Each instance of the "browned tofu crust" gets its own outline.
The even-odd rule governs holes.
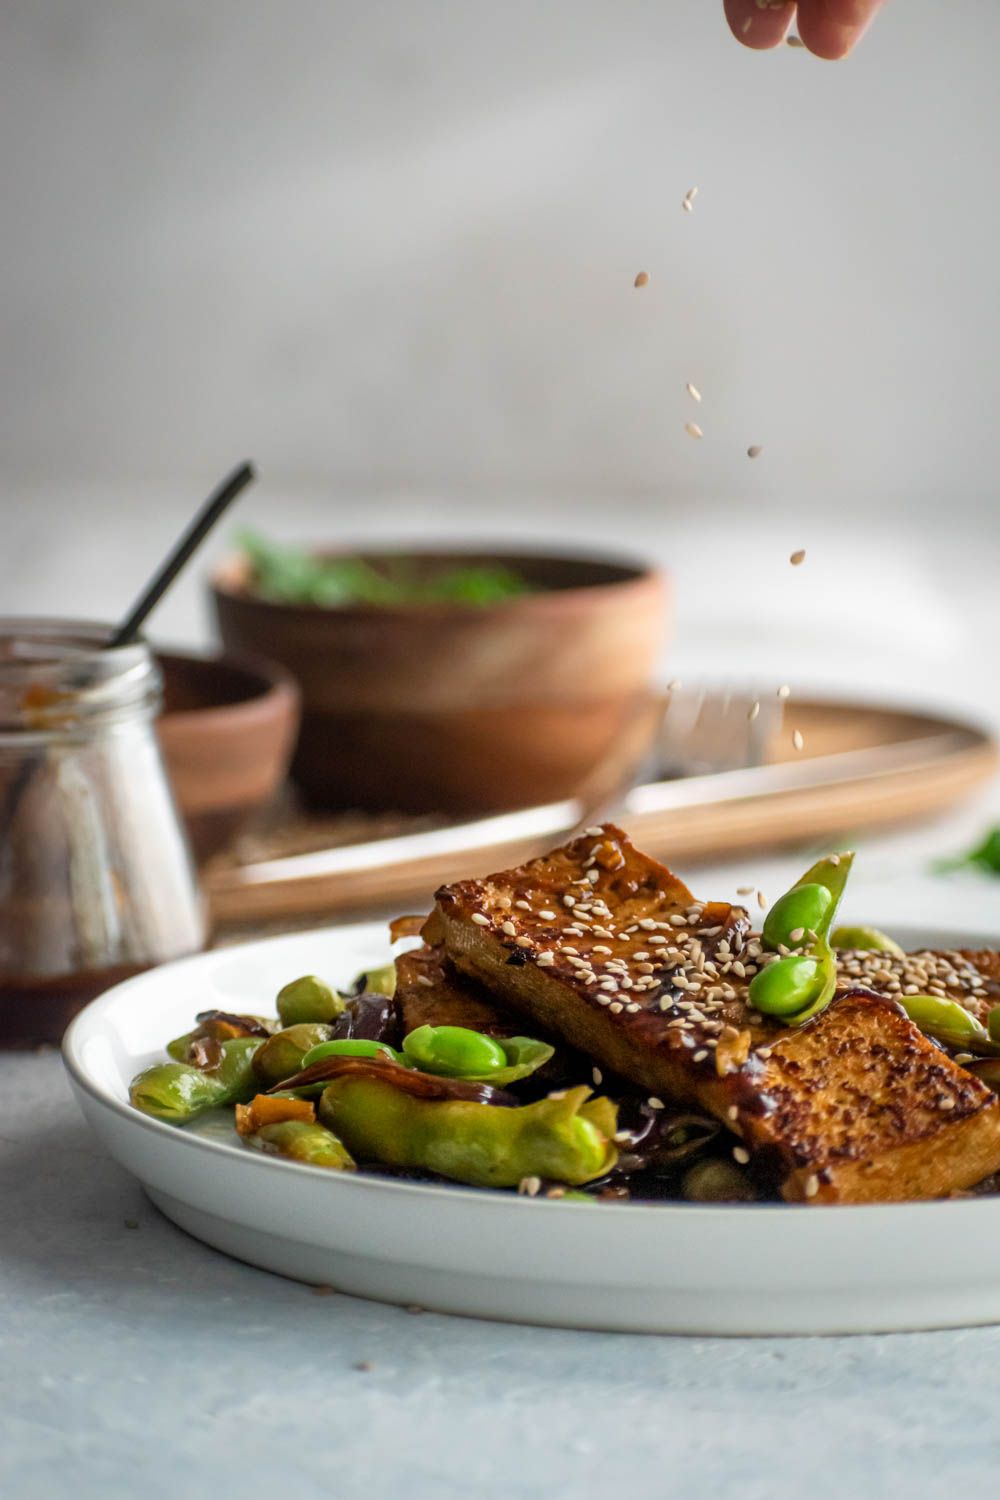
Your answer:
[[[785,1196],[813,1202],[932,1197],[972,1185],[1000,1167],[1000,1101],[911,1024],[890,995],[849,992],[807,1027],[792,1031],[756,1012],[748,1001],[748,983],[765,959],[743,907],[697,901],[675,875],[635,849],[622,831],[610,823],[523,867],[442,888],[424,936],[443,945],[456,968],[480,981],[502,1002],[518,1008],[601,1063],[661,1098],[709,1109],[777,1171]],[[944,990],[980,1003],[975,965],[954,954],[955,980]],[[849,976],[856,989],[868,979]]]
[[[519,1013],[505,1009],[479,984],[455,969],[441,948],[422,947],[401,954],[396,960],[396,1001],[399,1008],[404,1036],[426,1023],[433,1026],[461,1026],[494,1036],[512,1036],[524,1022]]]

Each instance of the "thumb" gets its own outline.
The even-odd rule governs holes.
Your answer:
[[[883,0],[799,0],[798,13],[798,32],[805,46],[820,57],[835,60],[845,57],[866,32]]]

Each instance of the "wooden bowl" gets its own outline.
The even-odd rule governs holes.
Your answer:
[[[158,724],[159,739],[180,812],[185,822],[195,856],[200,863],[229,845],[252,815],[271,800],[285,778],[299,723],[299,693],[293,679],[280,668],[265,661],[244,658],[208,657],[157,652],[164,683],[164,710]]]
[[[263,654],[287,667],[303,690],[303,722],[291,774],[310,800],[325,807],[472,814],[574,796],[608,759],[639,759],[653,724],[648,687],[665,637],[667,589],[663,575],[643,564],[593,558],[399,549],[364,555],[373,562],[402,556],[429,570],[458,563],[502,562],[520,573],[535,591],[491,606],[428,604],[326,608],[280,604],[253,595],[250,565],[244,557],[231,558],[217,570],[211,587],[222,640],[229,650]]]

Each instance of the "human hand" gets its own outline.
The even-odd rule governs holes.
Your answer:
[[[771,0],[763,5],[757,0],[724,0],[725,13],[731,29],[739,41],[755,50],[767,50],[782,43],[793,20],[797,20],[797,32],[804,46],[821,58],[836,60],[846,56],[868,28],[883,0],[797,0]]]

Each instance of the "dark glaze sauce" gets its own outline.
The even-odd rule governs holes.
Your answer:
[[[483,1084],[425,1074],[402,1066],[389,1059],[381,1060],[372,1058],[338,1057],[333,1056],[321,1060],[274,1087],[272,1093],[345,1077],[363,1078],[388,1084],[400,1091],[421,1099],[436,1101],[462,1101],[514,1108],[522,1102],[511,1092]]]

